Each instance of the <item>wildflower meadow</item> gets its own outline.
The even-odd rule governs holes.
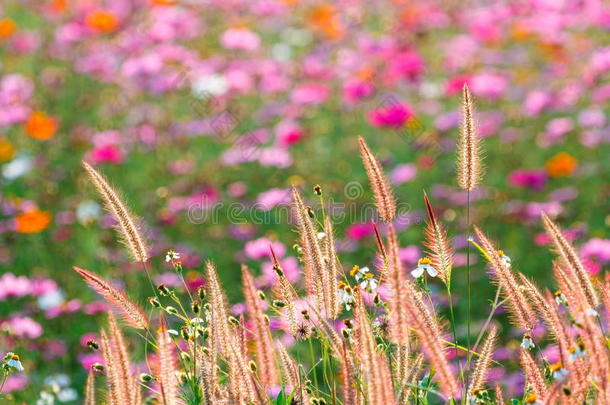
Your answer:
[[[543,405],[610,405],[610,3],[605,0],[74,0],[3,0],[0,4],[0,404],[169,405]]]

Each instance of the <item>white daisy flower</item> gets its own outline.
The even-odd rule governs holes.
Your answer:
[[[180,254],[179,253],[174,251],[175,250],[169,250],[166,255],[166,262],[168,262],[181,259],[180,258]]]
[[[511,267],[512,262],[511,258],[504,253],[504,251],[500,250],[497,252],[500,257],[501,263],[505,265],[507,267]]]
[[[564,368],[561,362],[559,362],[550,366],[549,368],[554,379],[558,381],[561,381],[565,380],[569,373],[569,371]]]
[[[422,258],[418,260],[418,265],[415,269],[411,271],[411,275],[415,278],[419,278],[423,276],[426,271],[430,277],[435,277],[439,274],[437,270],[432,266],[432,261],[428,258]]]
[[[524,334],[524,335],[520,346],[524,349],[527,350],[535,347],[535,345],[532,339],[531,334],[527,333]]]
[[[22,364],[18,355],[14,354],[12,355],[11,355],[7,363],[8,366],[15,369],[19,372],[23,372],[24,368]]]

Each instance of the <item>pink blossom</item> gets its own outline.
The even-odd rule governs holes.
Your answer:
[[[279,205],[283,205],[290,204],[291,200],[291,195],[289,189],[281,188],[274,188],[260,194],[257,198],[257,202],[256,207],[261,209],[265,211],[268,211],[275,207]]]
[[[416,51],[408,50],[393,55],[389,60],[388,74],[391,80],[395,78],[404,79],[411,81],[416,81],[422,74],[424,70],[424,64],[422,59]]]
[[[25,338],[34,339],[39,337],[42,335],[43,329],[39,323],[28,317],[15,316],[9,319],[8,323],[13,334],[21,338]]]
[[[275,132],[278,145],[287,147],[292,145],[300,141],[304,136],[304,132],[300,126],[296,122],[292,121],[280,121],[275,128]]]
[[[421,250],[415,245],[411,245],[406,247],[399,250],[399,254],[400,260],[409,264],[415,264],[421,258],[422,254]]]
[[[288,167],[292,165],[293,161],[292,157],[289,151],[284,148],[274,147],[268,147],[270,148],[259,149],[259,154],[258,160],[262,166],[271,166],[280,168],[284,168]]]
[[[290,256],[285,258],[280,259],[280,264],[284,273],[286,277],[290,282],[294,283],[298,281],[301,275],[301,270],[297,261],[295,257]],[[273,267],[273,263],[268,261],[261,264],[262,274],[262,280],[265,286],[269,286],[274,285],[277,281],[277,275]]]
[[[374,110],[369,113],[369,121],[373,126],[378,127],[398,128],[402,127],[409,118],[413,117],[413,112],[410,106],[397,100],[391,99]]]
[[[291,94],[291,100],[293,103],[307,105],[317,105],[321,104],[327,100],[330,94],[328,87],[324,85],[320,84],[311,83],[302,85],[294,89]]]
[[[529,93],[526,98],[523,109],[524,109],[526,115],[531,116],[536,116],[542,111],[549,106],[552,100],[551,95],[546,91],[541,90],[537,90]]]
[[[610,239],[593,238],[583,244],[580,250],[580,255],[584,258],[593,259],[601,263],[606,264],[610,261]]]
[[[95,301],[86,305],[83,312],[88,315],[93,315],[102,313],[106,313],[110,309],[108,305],[105,301]]]
[[[32,290],[32,283],[27,277],[23,276],[16,276],[11,273],[4,273],[0,278],[0,301],[12,297],[21,297],[30,294]]]
[[[416,177],[417,173],[417,169],[415,165],[411,164],[402,164],[394,168],[390,174],[390,180],[393,184],[398,185],[408,182],[412,180]]]
[[[92,366],[97,363],[101,364],[105,364],[103,358],[100,353],[96,352],[94,353],[89,353],[79,354],[78,356],[78,360],[81,364],[83,368],[87,371],[91,370]]]
[[[346,231],[346,236],[350,239],[358,241],[366,237],[374,234],[374,226],[370,223],[354,223],[356,224],[349,225]]]
[[[239,49],[247,51],[253,51],[259,48],[261,41],[259,36],[246,28],[233,28],[224,32],[221,38],[221,44],[228,49]]]
[[[368,98],[373,94],[374,90],[374,85],[369,81],[363,80],[359,78],[353,78],[346,81],[343,86],[343,98],[347,103],[352,104],[364,100]]]
[[[507,88],[508,84],[507,80],[504,76],[497,73],[489,72],[484,71],[473,76],[470,81],[470,88],[473,94],[492,99],[496,99],[503,95]]]
[[[445,85],[445,94],[448,96],[453,96],[461,93],[465,84],[469,84],[468,83],[470,79],[469,76],[460,75],[449,79]]]
[[[92,164],[109,163],[114,164],[118,164],[123,162],[124,158],[122,151],[117,146],[111,145],[106,146],[98,147],[90,151],[88,159]]]
[[[543,189],[546,183],[547,179],[546,171],[541,169],[517,169],[511,173],[508,177],[508,181],[511,186],[518,187],[527,188],[531,189],[535,191],[539,191]]]
[[[23,373],[14,374],[9,376],[6,381],[3,388],[2,393],[7,394],[13,392],[22,390],[27,387],[28,383],[29,383],[29,379],[27,375]]]
[[[245,244],[244,251],[247,257],[258,260],[264,258],[270,258],[270,247],[272,247],[275,253],[278,257],[282,257],[285,253],[286,250],[284,245],[280,242],[273,242],[266,237],[262,237],[252,241],[250,241]]]

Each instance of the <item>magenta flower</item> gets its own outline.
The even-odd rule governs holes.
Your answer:
[[[351,225],[347,227],[346,234],[347,238],[358,241],[366,237],[374,234],[374,226],[370,223],[357,223]]]
[[[112,145],[108,145],[106,146],[98,147],[89,152],[88,160],[93,164],[105,163],[118,164],[123,162],[124,158],[122,151],[116,146]]]
[[[414,115],[411,107],[406,104],[395,100],[390,101],[392,102],[385,103],[369,113],[369,122],[375,127],[398,128],[402,127],[408,119],[413,117]]]
[[[603,264],[606,264],[610,262],[610,239],[593,238],[591,239],[583,245],[580,250],[580,254],[582,258],[593,259]]]
[[[276,125],[275,130],[276,139],[279,146],[291,146],[296,143],[300,141],[304,136],[304,132],[300,126],[296,122],[292,121],[282,121]]]
[[[539,191],[543,189],[546,183],[547,179],[547,175],[545,170],[539,169],[519,169],[512,172],[508,177],[508,181],[511,186],[524,188],[528,188],[535,191]]]
[[[349,104],[354,104],[360,101],[364,100],[368,98],[373,94],[374,90],[374,85],[369,81],[363,80],[359,78],[355,78],[347,80],[344,84],[342,91],[343,95],[343,99]]]

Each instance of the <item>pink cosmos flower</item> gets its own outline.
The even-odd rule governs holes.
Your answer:
[[[92,369],[91,368],[94,364],[98,363],[100,364],[104,364],[104,362],[103,358],[100,353],[96,352],[92,353],[87,353],[78,355],[78,360],[81,364],[83,368],[84,369],[88,371]]]
[[[351,225],[347,227],[346,234],[347,238],[358,241],[366,237],[374,234],[374,226],[370,223],[357,223]]]
[[[256,207],[261,209],[265,211],[268,211],[275,207],[279,205],[283,205],[290,204],[291,200],[291,194],[289,189],[283,188],[274,188],[269,190],[258,195]]]
[[[536,90],[529,93],[526,98],[523,108],[527,116],[535,116],[537,115],[551,104],[552,98],[549,92],[541,90]]]
[[[304,136],[304,132],[300,126],[296,122],[292,121],[282,121],[276,125],[275,129],[275,133],[278,145],[286,147],[291,146],[296,143],[300,141]]]
[[[402,102],[392,99],[391,101],[383,104],[369,113],[369,122],[376,127],[399,128],[403,126],[408,119],[414,116],[413,112],[410,106]]]
[[[261,41],[259,36],[246,28],[232,28],[224,32],[221,38],[221,45],[228,49],[238,49],[248,51],[253,51],[259,48]]]
[[[124,158],[122,151],[116,146],[112,145],[108,145],[95,148],[90,152],[88,156],[88,160],[93,164],[108,163],[114,164],[118,164],[123,162]]]
[[[503,95],[508,86],[508,81],[504,76],[493,72],[480,72],[472,77],[470,81],[470,89],[473,94],[492,99],[496,99]]]
[[[15,316],[9,319],[8,323],[13,334],[21,338],[35,339],[41,336],[43,331],[42,327],[39,323],[28,317]]]
[[[508,177],[508,181],[511,186],[524,188],[528,188],[535,191],[539,191],[543,189],[546,183],[547,179],[547,175],[545,170],[539,169],[519,169],[512,172]]]
[[[2,390],[3,394],[7,394],[13,392],[22,390],[28,386],[29,380],[28,375],[23,373],[14,374],[9,376],[6,381]]]
[[[593,259],[603,264],[606,264],[610,262],[610,239],[593,238],[588,241],[582,246],[580,250],[580,254],[582,258]]]
[[[394,79],[405,79],[411,81],[415,81],[419,79],[424,70],[424,63],[418,52],[411,50],[404,51],[394,54],[389,60],[388,74],[391,82]]]
[[[370,97],[374,92],[374,85],[369,81],[363,80],[359,78],[354,78],[346,81],[344,85],[342,90],[343,94],[343,99],[349,104],[354,104],[358,102],[366,99]]]
[[[408,182],[412,180],[416,177],[417,173],[417,169],[415,165],[411,164],[402,164],[394,168],[390,174],[390,180],[393,184],[398,185]]]
[[[280,259],[280,264],[284,273],[286,277],[290,282],[294,283],[298,281],[301,275],[301,270],[297,261],[295,257],[290,256],[285,258]],[[277,284],[277,275],[273,268],[273,263],[268,261],[263,263],[261,267],[262,271],[262,281],[265,286],[271,286]]]
[[[284,245],[280,242],[274,242],[265,237],[260,238],[252,241],[250,241],[245,244],[244,251],[247,257],[257,260],[270,257],[270,247],[272,247],[277,257],[281,257],[284,255],[286,250]]]
[[[320,84],[311,83],[302,85],[294,89],[291,94],[291,100],[293,103],[307,105],[317,105],[321,104],[327,100],[330,94],[328,87],[324,85]]]
[[[4,300],[7,298],[14,297],[18,298],[31,293],[32,289],[32,285],[30,280],[24,276],[16,276],[11,273],[4,273],[0,278],[0,301]]]

